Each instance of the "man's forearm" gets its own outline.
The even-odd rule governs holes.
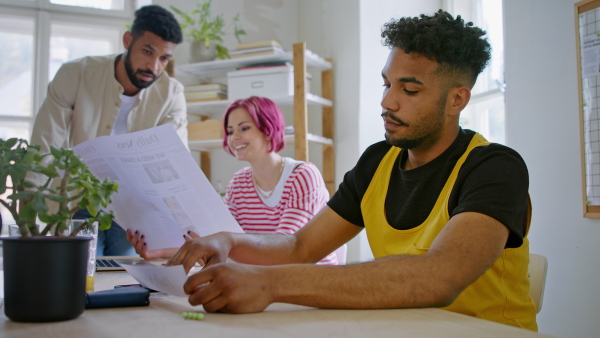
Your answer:
[[[509,232],[502,224],[488,216],[466,212],[455,216],[438,235],[425,255],[393,255],[370,262],[340,266],[321,266],[310,264],[298,264],[271,266],[262,266],[238,264],[215,264],[188,278],[185,287],[192,305],[202,304],[207,311],[246,313],[262,311],[272,302],[284,302],[323,308],[393,308],[438,307],[451,304],[459,294],[487,270],[501,254]],[[318,251],[320,255],[333,249],[321,239],[331,233],[330,229],[310,223],[292,236],[275,235],[267,236],[224,233],[204,238],[204,242],[185,244],[176,256],[183,255],[184,260],[174,256],[171,263],[177,265],[181,260],[188,270],[201,257],[221,263],[227,255],[235,260],[255,264],[273,264],[279,261],[291,260],[294,256],[301,260],[311,256],[312,251]],[[340,224],[336,233],[344,242],[356,231],[351,226]],[[314,217],[327,222],[333,214],[326,211]]]
[[[305,265],[293,265],[266,267],[266,273],[269,280],[273,282],[273,298],[275,302],[283,302],[323,308],[373,309],[392,308],[438,307],[450,304],[459,293],[453,285],[431,269],[432,259],[425,256],[395,256],[364,263],[339,266]]]
[[[232,248],[229,254],[230,258],[237,262],[242,263],[258,265],[270,265],[296,263],[306,263],[305,261],[301,261],[299,256],[295,254],[296,248],[296,239],[293,235],[271,234],[266,235],[260,234],[238,234],[230,233],[230,239],[232,244]]]
[[[272,285],[272,298],[277,302],[288,302],[303,305],[330,308],[392,308],[439,307],[451,304],[458,295],[485,272],[501,254],[508,236],[508,230],[499,222],[486,215],[464,212],[453,217],[431,245],[427,253],[423,255],[395,255],[369,262],[342,266],[324,266],[296,265],[264,268]]]
[[[353,238],[363,229],[348,222],[342,218],[326,205],[305,225],[292,235],[277,234],[265,235],[233,234],[232,238],[227,240],[232,244],[232,250],[229,255],[232,259],[241,263],[267,265],[301,263],[316,263]]]

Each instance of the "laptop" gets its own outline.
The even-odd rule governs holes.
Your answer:
[[[118,272],[124,272],[127,270],[119,263],[129,264],[133,264],[144,260],[138,256],[97,256],[96,259],[96,272],[109,272],[113,271]]]
[[[115,259],[107,258],[97,258],[96,261],[96,271],[123,271],[125,270]]]

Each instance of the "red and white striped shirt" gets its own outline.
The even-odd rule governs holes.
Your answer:
[[[275,207],[269,207],[263,202],[254,187],[251,168],[247,167],[235,173],[227,188],[225,201],[231,213],[246,233],[259,234],[268,234],[272,233],[283,234],[293,234],[308,222],[321,208],[325,206],[329,196],[322,177],[317,167],[311,163],[303,163],[293,170],[285,182],[281,198]],[[335,253],[331,253],[317,264],[338,264]]]

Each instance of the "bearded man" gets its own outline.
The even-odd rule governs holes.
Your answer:
[[[282,302],[322,308],[369,309],[437,307],[450,311],[537,331],[535,304],[529,294],[528,266],[529,258],[528,232],[531,210],[528,195],[529,179],[526,164],[516,151],[503,145],[488,142],[479,133],[459,127],[460,113],[469,102],[474,84],[490,58],[491,47],[484,36],[485,32],[471,23],[441,10],[431,16],[405,17],[384,24],[381,36],[391,51],[381,73],[383,85],[381,112],[385,139],[367,148],[353,169],[347,172],[337,191],[324,208],[296,233],[287,235],[219,233],[186,241],[166,265],[183,264],[187,272],[197,263],[205,264],[204,268],[187,279],[184,288],[192,305],[201,305],[209,312],[247,313],[263,311],[270,303]],[[343,266],[323,266],[314,264],[365,229],[375,260]]]
[[[124,53],[110,56],[90,56],[68,62],[61,66],[48,88],[48,93],[36,117],[30,143],[40,145],[42,153],[48,152],[51,147],[73,147],[85,141],[101,136],[123,134],[142,130],[165,124],[171,123],[182,140],[187,144],[187,113],[182,84],[167,75],[164,71],[176,47],[183,39],[179,24],[172,14],[160,6],[152,5],[142,7],[135,12],[135,18],[130,30],[123,34]],[[127,240],[123,229],[114,222],[109,230],[99,232],[97,252],[98,256],[119,255],[135,255],[135,252]],[[90,216],[87,210],[81,210],[73,218],[86,218]]]

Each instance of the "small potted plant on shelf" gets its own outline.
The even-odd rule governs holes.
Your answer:
[[[180,23],[183,33],[192,39],[191,50],[192,62],[210,61],[216,58],[221,59],[226,59],[230,58],[228,49],[222,45],[224,35],[226,35],[225,30],[225,21],[222,13],[213,17],[211,5],[212,0],[206,0],[202,3],[198,2],[196,8],[188,14],[173,6],[169,7],[184,20]],[[238,27],[239,17],[239,12],[233,19],[233,33],[238,42],[241,42],[240,36],[247,34],[244,30]]]
[[[101,229],[108,229],[113,219],[113,213],[101,211],[112,201],[112,194],[117,191],[119,185],[107,179],[100,180],[93,175],[85,164],[72,150],[52,148],[50,153],[40,154],[38,145],[30,145],[26,140],[13,138],[6,140],[0,139],[0,196],[0,203],[12,214],[21,236],[2,238],[4,273],[5,312],[8,318],[16,321],[35,322],[74,319],[84,311],[87,260],[90,237],[77,237],[78,232],[91,226],[92,221],[98,221]],[[67,229],[73,214],[82,208],[87,208],[96,219],[88,219],[75,229]],[[37,224],[37,219],[47,224],[40,229]],[[56,180],[58,184],[50,184]]]

